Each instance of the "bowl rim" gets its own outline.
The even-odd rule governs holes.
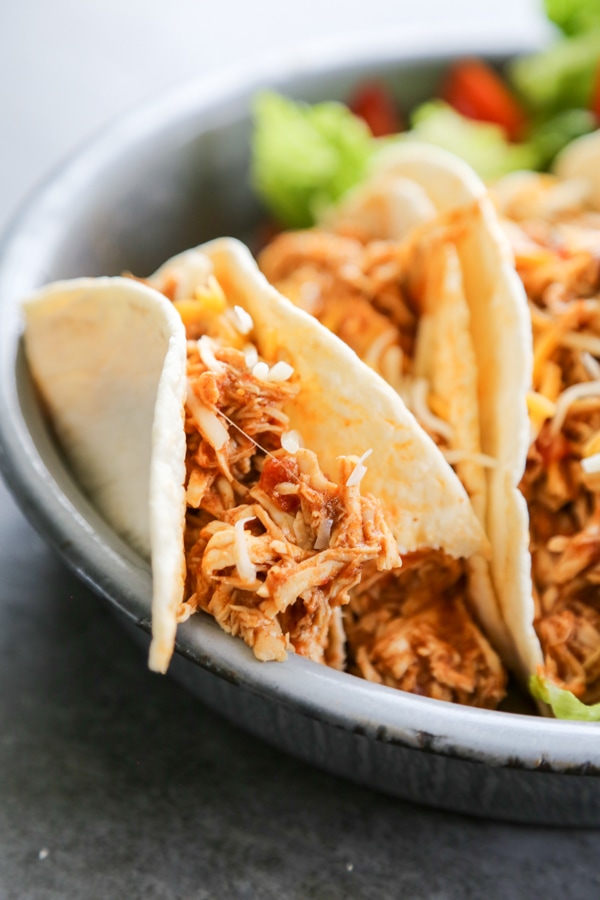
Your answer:
[[[481,56],[503,56],[538,46],[538,39],[508,30],[482,34],[481,24],[440,33],[421,28],[387,32],[376,38],[343,37],[303,45],[294,53],[276,54],[256,65],[251,73],[244,64],[190,82],[122,115],[82,145],[35,189],[8,227],[0,247],[0,471],[27,517],[79,576],[135,624],[149,631],[150,568],[113,534],[75,488],[74,499],[66,496],[48,469],[25,420],[19,394],[24,388],[19,299],[43,281],[44,263],[60,241],[61,215],[81,188],[142,142],[188,116],[213,114],[228,101],[247,101],[257,89],[269,85],[285,86],[317,70],[322,74],[374,63],[403,66],[476,53]],[[221,631],[208,616],[199,615],[178,628],[177,651],[200,666],[263,697],[271,698],[340,728],[380,740],[491,765],[590,775],[600,774],[600,744],[594,723],[565,721],[465,707],[412,695],[332,670],[291,654],[284,666],[257,662],[248,648]]]

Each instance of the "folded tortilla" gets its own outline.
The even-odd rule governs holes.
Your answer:
[[[259,272],[248,250],[233,239],[221,239],[175,257],[144,283],[124,278],[64,282],[43,289],[25,303],[27,359],[61,445],[83,487],[110,523],[144,553],[150,551],[154,580],[151,668],[165,672],[172,652],[176,623],[198,609],[211,613],[224,629],[243,638],[259,659],[283,659],[288,649],[333,665],[344,666],[344,632],[340,612],[353,599],[373,614],[362,621],[358,643],[380,658],[373,671],[355,655],[355,671],[380,682],[466,703],[496,706],[504,692],[505,674],[464,601],[466,561],[487,551],[487,542],[466,493],[437,448],[391,388],[335,336],[285,300]],[[409,649],[399,671],[398,642]]]
[[[523,471],[527,440],[527,412],[524,397],[531,370],[530,330],[524,293],[513,266],[509,247],[483,183],[464,163],[439,148],[409,143],[382,152],[371,178],[346,196],[339,206],[326,212],[318,229],[281,235],[260,254],[261,268],[279,290],[334,331],[397,390],[455,468],[491,541],[492,553],[489,563],[481,556],[471,560],[471,594],[482,624],[505,660],[525,675],[525,659],[536,640],[534,630],[516,632],[510,623],[515,617],[522,619],[521,598],[528,584],[521,571],[526,568],[527,546],[522,538],[526,509],[518,488]],[[505,521],[521,522],[520,529],[506,533]],[[511,586],[520,577],[518,597]]]
[[[528,505],[525,522],[508,520],[505,527],[515,534],[522,527],[529,550],[520,567],[519,578],[507,583],[521,599],[521,607],[512,624],[517,636],[527,634],[528,641],[521,640],[524,664],[534,695],[543,702],[542,711],[566,718],[600,720],[600,530],[598,496],[600,489],[600,304],[600,222],[597,211],[597,164],[600,160],[600,144],[597,133],[574,143],[557,163],[561,176],[524,172],[505,177],[494,188],[496,202],[513,247],[517,269],[526,290],[533,333],[533,369],[528,391],[529,426],[525,473],[519,486]],[[596,169],[590,163],[596,147]]]

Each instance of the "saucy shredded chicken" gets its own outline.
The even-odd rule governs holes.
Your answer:
[[[213,345],[213,368],[208,370],[195,342],[190,342],[188,357],[189,397],[186,414],[187,452],[187,608],[207,610],[227,632],[241,636],[260,660],[284,659],[288,648],[319,662],[323,662],[332,626],[332,610],[349,603],[351,589],[358,584],[367,562],[383,573],[401,565],[397,547],[378,502],[369,496],[361,496],[360,483],[351,483],[356,459],[340,457],[338,484],[325,477],[313,452],[300,448],[293,456],[281,448],[281,437],[289,422],[281,407],[298,389],[292,384],[261,381],[248,369],[243,352]],[[216,446],[208,415],[224,428],[227,436],[221,446]]]
[[[402,259],[397,242],[380,241],[363,244],[355,238],[314,230],[282,233],[262,251],[259,260],[260,267],[269,281],[296,305],[313,315],[354,350],[360,358],[377,371],[399,391],[404,389],[411,373],[411,361],[414,354],[418,312],[411,299],[402,288]]]
[[[495,706],[504,695],[506,678],[502,665],[481,634],[465,602],[464,565],[435,552],[409,556],[407,573],[379,501],[360,492],[364,458],[339,457],[335,482],[321,470],[316,454],[300,446],[289,452],[289,420],[283,408],[299,391],[291,370],[274,377],[279,363],[271,367],[260,358],[246,331],[241,339],[231,316],[225,317],[218,297],[197,313],[184,297],[177,300],[188,334],[188,389],[185,418],[187,453],[185,552],[187,572],[185,600],[180,611],[180,622],[199,609],[209,613],[226,632],[243,638],[259,660],[283,660],[290,650],[327,665],[409,691],[462,703]],[[365,283],[395,283],[388,296],[382,291],[379,305],[386,308],[385,328],[390,331],[390,309],[398,337],[409,347],[415,318],[397,288],[397,268],[385,245],[366,251],[355,241],[344,239],[323,258],[325,282],[334,284],[325,271],[329,259],[341,259],[346,267],[339,279],[348,286],[356,279],[354,298],[371,312],[374,308],[364,295]],[[392,658],[399,645],[383,648],[395,631],[407,635],[401,662]],[[178,287],[168,282],[172,297],[178,297]],[[358,271],[354,255],[360,254],[362,271]],[[405,674],[392,676],[403,665]]]
[[[404,556],[401,572],[379,580],[367,591],[357,590],[353,596],[347,621],[348,642],[354,671],[372,681],[433,698],[486,708],[495,708],[505,695],[506,677],[502,664],[474,622],[465,602],[466,582],[463,562],[451,559],[440,551],[429,550]]]

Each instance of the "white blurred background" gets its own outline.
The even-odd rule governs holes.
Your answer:
[[[292,3],[269,0],[113,0],[0,0],[0,230],[6,223],[24,197],[51,168],[85,138],[117,114],[180,83],[234,63],[249,64],[274,51],[284,52],[305,41],[343,34],[358,35],[368,43],[370,33],[392,28],[433,29],[444,34],[462,28],[481,28],[482,32],[501,30],[534,37],[544,29],[540,12],[541,0],[298,0]]]

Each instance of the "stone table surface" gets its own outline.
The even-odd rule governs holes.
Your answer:
[[[437,898],[592,898],[600,896],[596,832],[510,826],[416,807],[346,783],[293,760],[226,723],[169,679],[148,673],[142,652],[133,645],[103,603],[72,576],[29,526],[0,482],[0,900],[96,898],[207,898],[332,898]],[[537,27],[535,3],[423,0],[418,6],[377,0],[369,4],[371,20],[364,25],[364,4],[308,1],[289,9],[265,0],[252,4],[223,2],[217,7],[191,0],[122,0],[77,4],[69,0],[26,0],[0,5],[0,109],[1,113],[0,226],[38,178],[75,144],[116,113],[184,79],[240,58],[251,62],[274,43],[281,47],[301,39],[392,24],[479,18],[490,26],[509,21],[524,29]]]

